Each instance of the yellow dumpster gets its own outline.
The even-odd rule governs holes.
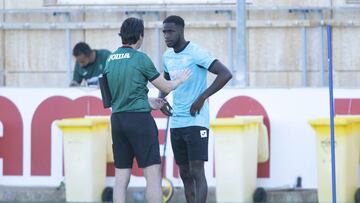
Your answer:
[[[339,115],[335,117],[338,118],[342,118],[347,120],[351,122],[352,122],[352,130],[354,134],[354,137],[355,135],[357,140],[358,138],[359,144],[358,146],[360,147],[360,115]],[[359,155],[359,163],[360,161],[360,154]],[[360,153],[360,149],[359,148],[359,153]]]
[[[359,152],[359,142],[360,130],[359,132],[360,117],[348,117],[348,118],[340,116],[334,118],[335,151],[336,171],[336,193],[338,202],[346,202],[348,203],[355,202],[355,194],[358,187],[358,174]],[[330,118],[323,118],[309,121],[310,124],[317,134],[317,156],[318,192],[318,202],[332,202],[332,187],[331,164],[331,150],[330,127]]]
[[[106,164],[106,139],[103,126],[105,121],[96,120],[84,118],[74,118],[70,119],[64,119],[56,122],[57,125],[63,133],[64,151],[65,179],[66,186],[65,193],[67,202],[101,202],[101,198],[102,192],[105,186]]]
[[[106,138],[106,160],[109,164],[109,162],[114,162],[112,147],[112,138],[111,131],[110,116],[85,116],[85,118],[94,119],[95,121],[99,121],[102,123],[101,127],[105,128],[105,131],[104,131]]]
[[[215,160],[216,182],[216,198],[217,202],[252,202],[252,197],[256,188],[257,170],[257,163],[267,161],[269,156],[268,139],[267,131],[265,126],[263,123],[263,116],[237,116],[233,118],[220,118],[216,119],[211,122],[211,128],[214,133],[215,145]]]

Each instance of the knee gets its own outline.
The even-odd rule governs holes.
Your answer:
[[[130,181],[130,178],[125,177],[121,177],[117,176],[115,178],[115,184],[120,187],[127,187]]]
[[[192,181],[193,177],[192,178],[191,170],[188,168],[184,169],[180,169],[180,176],[183,181]]]
[[[197,179],[205,176],[205,172],[203,167],[191,167],[190,172],[191,176],[195,179]]]

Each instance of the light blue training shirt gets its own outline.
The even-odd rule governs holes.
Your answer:
[[[191,106],[196,99],[204,92],[207,87],[207,74],[208,70],[215,61],[215,59],[208,52],[192,42],[188,42],[184,49],[177,53],[175,52],[173,48],[169,48],[163,55],[163,65],[164,71],[170,75],[171,80],[175,80],[176,75],[188,68],[191,70],[191,77],[177,88],[173,92],[173,116],[171,117],[170,124],[171,128],[178,128],[192,126],[200,126],[209,128],[209,109],[208,100],[205,101],[203,106],[200,110],[200,113],[195,116],[191,116],[190,111]]]

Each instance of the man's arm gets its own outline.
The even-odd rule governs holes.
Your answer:
[[[217,75],[213,83],[198,97],[192,105],[190,110],[190,114],[193,116],[200,111],[206,99],[218,91],[225,86],[226,83],[232,78],[232,74],[230,72],[220,61],[216,60],[209,69],[210,72]]]
[[[151,82],[154,86],[162,92],[166,93],[167,94],[169,93],[183,83],[191,76],[191,72],[189,69],[185,69],[185,70],[177,75],[175,80],[167,80],[160,76],[159,76]]]
[[[172,116],[173,112],[172,113],[172,108],[165,98],[165,97],[169,94],[160,90],[159,93],[158,98],[164,99],[163,100],[164,102],[160,109],[163,114],[167,116]],[[163,72],[163,77],[166,81],[170,81],[171,79],[169,73]],[[161,75],[160,77],[162,77]]]
[[[77,70],[79,67],[78,63],[75,63],[74,71],[73,74],[73,78],[70,84],[68,85],[71,87],[80,86],[81,82],[83,78],[82,77],[78,72]]]
[[[160,98],[164,98],[169,94],[161,91],[159,91],[159,93],[158,97]],[[171,80],[170,77],[169,73],[163,72],[163,77],[167,80]]]

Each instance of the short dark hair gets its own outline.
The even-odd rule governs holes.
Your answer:
[[[73,56],[78,56],[82,54],[84,54],[86,56],[90,56],[90,55],[92,51],[92,50],[88,44],[84,42],[80,42],[76,44],[73,49]]]
[[[136,42],[141,38],[139,37],[144,35],[144,27],[143,20],[138,18],[130,17],[131,18],[127,18],[122,24],[119,35],[121,37],[123,45],[124,44],[136,44]]]
[[[168,23],[173,23],[178,26],[181,26],[183,28],[185,27],[185,23],[183,19],[184,18],[179,17],[181,16],[172,15],[167,17],[166,17],[164,21],[163,20],[163,24]]]

